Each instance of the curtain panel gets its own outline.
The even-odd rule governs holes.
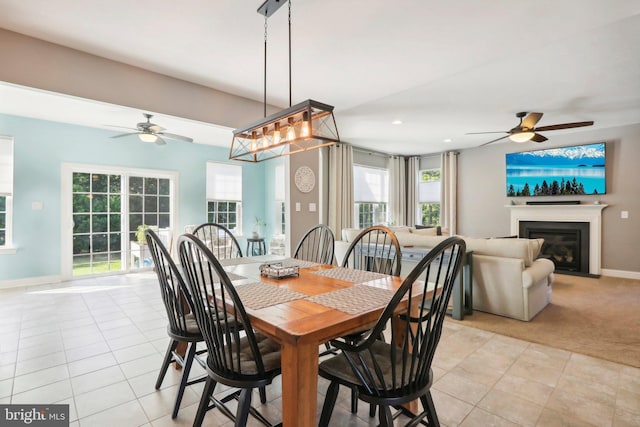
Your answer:
[[[451,237],[457,233],[457,225],[456,221],[457,213],[457,157],[459,152],[443,152],[441,156],[441,226]]]
[[[328,226],[332,229],[337,240],[341,240],[341,232],[343,228],[349,228],[353,226],[353,211],[354,207],[353,184],[353,152],[352,147],[348,144],[341,143],[329,147],[329,201]]]
[[[418,192],[418,176],[420,168],[420,158],[416,156],[407,158],[406,167],[406,206],[405,210],[406,220],[406,225],[411,226],[421,223],[421,218],[417,216]]]
[[[406,216],[407,211],[406,206],[406,190],[407,186],[405,168],[405,158],[401,156],[392,156],[388,159],[389,181],[389,198],[390,210],[389,223],[396,226],[408,224]]]

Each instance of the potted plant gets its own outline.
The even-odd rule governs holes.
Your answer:
[[[136,236],[137,243],[142,246],[146,244],[147,243],[146,238],[146,231],[151,228],[145,224],[143,224],[138,226],[135,234]]]
[[[265,230],[262,229],[267,226],[266,222],[257,216],[255,217],[254,230],[252,233],[252,238],[254,239],[258,239],[260,238],[260,234]]]

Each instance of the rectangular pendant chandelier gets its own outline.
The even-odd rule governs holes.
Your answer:
[[[309,99],[244,127],[233,131],[233,138],[229,158],[240,161],[257,162],[332,145],[340,142],[332,106]]]

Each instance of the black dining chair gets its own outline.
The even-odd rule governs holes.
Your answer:
[[[327,225],[320,224],[313,227],[307,231],[298,244],[294,252],[293,258],[323,264],[334,264],[334,258],[335,240],[333,232]]]
[[[393,426],[393,418],[402,411],[392,415],[390,407],[397,407],[417,399],[422,403],[423,411],[418,414],[411,414],[412,420],[406,425],[415,426],[427,419],[429,426],[440,426],[430,390],[433,380],[432,362],[442,331],[442,327],[455,279],[460,270],[466,248],[463,239],[452,236],[439,244],[422,259],[404,281],[396,292],[371,331],[356,343],[333,339],[332,345],[341,350],[341,354],[319,363],[319,374],[330,381],[322,411],[319,425],[328,427],[340,384],[356,390],[358,398],[379,408],[379,425],[384,427]],[[390,319],[392,323],[390,343],[380,341],[378,337]],[[398,306],[406,303],[407,310]]]
[[[240,246],[237,240],[230,230],[223,225],[215,223],[205,223],[196,227],[192,234],[206,244],[209,249],[215,256],[218,259],[238,258],[243,256]]]
[[[347,250],[341,266],[356,269],[398,276],[400,275],[401,263],[401,251],[399,243],[393,231],[386,227],[382,226],[372,226],[359,233],[352,241]]]
[[[251,393],[254,388],[263,388],[271,383],[275,377],[281,373],[280,345],[252,329],[250,320],[240,299],[231,281],[215,256],[203,242],[193,235],[187,234],[180,236],[178,242],[180,258],[186,282],[193,301],[195,318],[204,338],[208,351],[205,368],[208,375],[193,426],[200,426],[208,409],[217,407],[226,415],[235,420],[235,426],[246,426],[249,413],[266,425],[271,425],[251,404]],[[239,400],[235,417],[222,401],[212,396],[217,382],[240,390],[232,395]],[[242,324],[242,329],[229,326]]]
[[[399,243],[393,231],[386,227],[382,226],[372,226],[361,231],[352,241],[347,250],[341,266],[356,269],[398,276],[400,275],[401,267],[401,251]],[[355,387],[352,391],[351,412],[356,414],[358,405],[357,390]],[[356,342],[366,330],[344,337],[347,342]],[[370,416],[375,416],[375,406],[370,406]],[[322,353],[324,355],[328,352],[335,354],[336,350],[333,348]],[[384,339],[383,330],[380,333],[379,338]]]
[[[197,350],[197,344],[204,341],[193,313],[193,303],[188,293],[180,272],[159,236],[153,230],[146,230],[146,239],[154,264],[154,269],[157,275],[162,298],[166,311],[168,320],[167,333],[170,339],[155,386],[156,390],[160,388],[170,364],[176,361],[182,368],[182,374],[172,414],[172,419],[177,416],[186,386],[203,381],[207,378],[203,377],[189,381],[190,369],[195,359],[204,369],[205,363],[199,356],[206,352],[206,349]],[[178,346],[181,341],[189,344],[184,357],[178,351]]]

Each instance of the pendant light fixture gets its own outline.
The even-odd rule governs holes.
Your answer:
[[[246,126],[233,131],[233,137],[229,159],[251,162],[257,162],[309,150],[327,146],[340,142],[337,128],[333,114],[333,106],[322,103],[310,99],[291,106],[291,0],[288,1],[289,9],[289,108],[268,116],[266,114],[266,75],[267,53],[267,19],[284,4],[286,0],[266,0],[256,11],[265,17],[264,60],[264,118]]]

